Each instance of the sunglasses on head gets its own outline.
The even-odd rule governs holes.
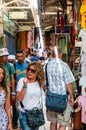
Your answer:
[[[30,68],[26,69],[32,73],[35,73],[37,71],[35,70]]]

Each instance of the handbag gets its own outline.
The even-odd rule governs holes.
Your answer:
[[[46,99],[46,106],[48,110],[60,113],[63,113],[67,106],[68,98],[68,94],[63,95],[50,92],[51,91],[47,90]]]
[[[36,107],[35,107],[31,110],[26,110],[24,107],[23,103],[21,101],[20,104],[22,108],[23,108],[26,114],[27,119],[27,123],[29,126],[35,128],[33,127],[38,127],[44,125],[45,123],[44,115],[42,107],[41,109],[40,109]]]
[[[44,114],[43,113],[43,109],[39,109],[36,107],[31,110],[30,111],[26,110],[27,122],[30,127],[37,127],[41,126],[45,124]]]

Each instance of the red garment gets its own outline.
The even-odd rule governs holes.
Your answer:
[[[64,31],[64,21],[63,14],[61,14],[60,21],[60,32],[63,33]]]

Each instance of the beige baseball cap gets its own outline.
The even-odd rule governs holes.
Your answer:
[[[9,54],[7,48],[1,48],[0,51],[0,56],[10,55]]]

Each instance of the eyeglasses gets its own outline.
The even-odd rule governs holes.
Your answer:
[[[29,71],[32,73],[36,73],[36,70],[29,68],[26,70]]]

